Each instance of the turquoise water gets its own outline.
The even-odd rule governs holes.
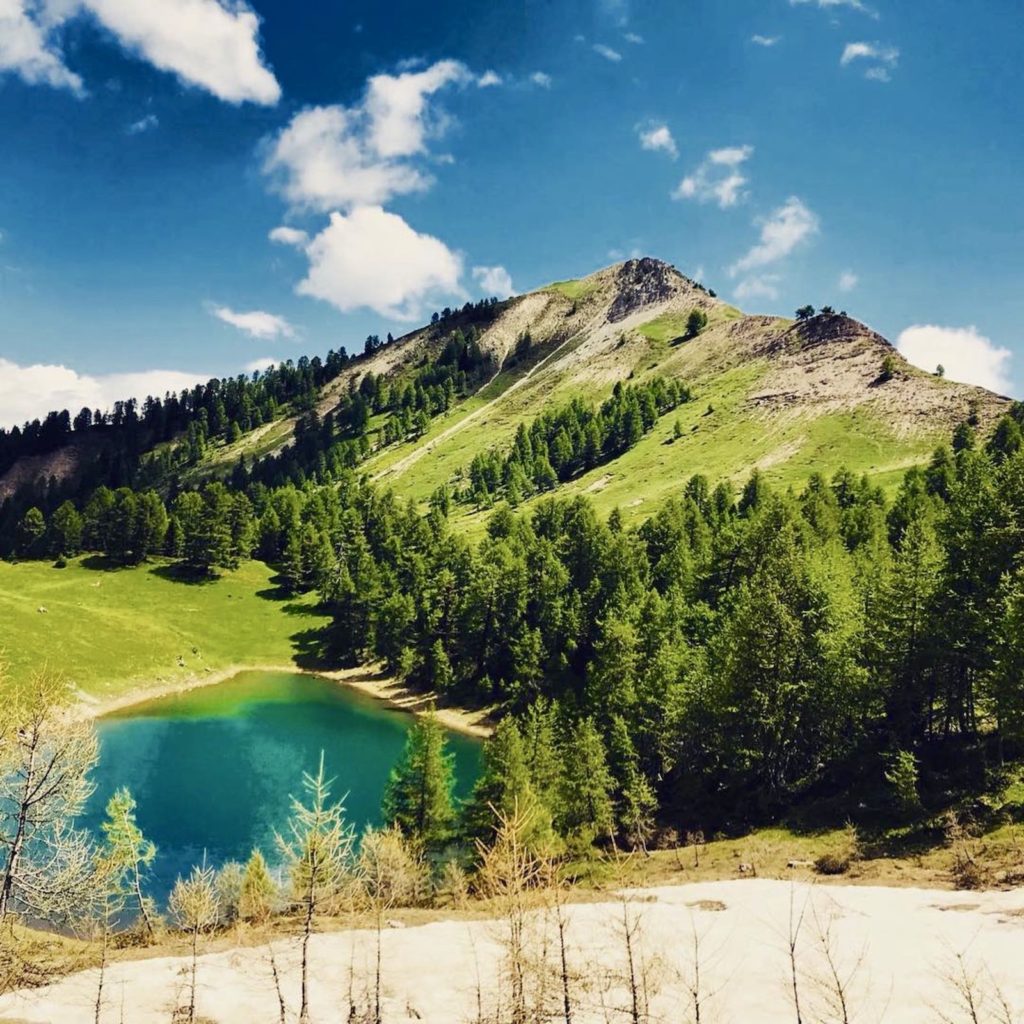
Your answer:
[[[223,683],[142,704],[98,721],[101,756],[94,778],[97,784],[84,824],[98,830],[106,802],[117,787],[128,786],[137,800],[139,825],[158,848],[150,889],[162,901],[179,874],[185,874],[206,855],[212,865],[246,858],[255,846],[274,859],[274,828],[284,830],[289,811],[289,794],[300,795],[302,771],[315,771],[322,749],[328,776],[336,777],[332,795],[344,799],[348,819],[359,829],[380,822],[380,804],[389,771],[401,754],[412,717],[328,680],[290,673],[245,672]],[[452,732],[448,745],[455,758],[457,794],[466,795],[479,771],[480,743]]]

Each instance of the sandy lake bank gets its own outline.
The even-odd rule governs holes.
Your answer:
[[[373,666],[321,671],[308,670],[293,664],[236,664],[200,672],[185,672],[178,678],[164,679],[151,683],[141,682],[126,692],[107,698],[79,692],[78,711],[85,718],[96,718],[122,711],[165,697],[224,682],[241,673],[250,671],[291,673],[318,677],[334,681],[375,699],[394,709],[413,714],[422,714],[431,706],[431,696],[413,690]],[[455,707],[436,708],[437,719],[448,729],[482,739],[488,737],[492,731],[488,710],[472,711]]]

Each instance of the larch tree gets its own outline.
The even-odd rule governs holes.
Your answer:
[[[343,803],[330,801],[332,781],[325,776],[323,753],[316,774],[303,773],[304,799],[292,797],[292,809],[285,833],[276,835],[278,847],[288,869],[293,904],[301,914],[303,925],[301,948],[301,987],[299,1021],[303,1024],[309,1020],[309,945],[317,919],[323,914],[338,910],[352,890],[352,865],[355,837],[352,827],[346,822]]]
[[[187,879],[178,879],[170,895],[169,906],[172,917],[179,928],[189,936],[190,948],[189,997],[188,1005],[184,1009],[184,1020],[191,1024],[196,1023],[197,999],[198,949],[200,936],[214,927],[219,919],[220,910],[217,891],[215,870],[204,863],[201,867],[194,867]]]
[[[277,898],[277,887],[271,874],[264,856],[260,849],[255,849],[246,863],[242,878],[241,891],[239,901],[239,916],[243,920],[261,923],[267,920],[272,912]]]
[[[144,893],[145,876],[156,856],[156,846],[144,836],[136,821],[136,802],[127,788],[120,788],[113,794],[106,807],[106,818],[102,825],[105,841],[101,854],[102,860],[110,875],[112,891],[118,893],[125,907],[130,906],[137,915],[147,938],[152,939],[155,934],[156,911],[153,900]]]
[[[3,745],[0,769],[0,925],[13,910],[48,920],[58,920],[72,917],[78,907],[87,904],[94,864],[91,838],[72,827],[94,789],[88,776],[98,759],[97,739],[90,724],[77,721],[69,714],[70,690],[65,680],[43,670],[12,694],[8,712],[14,724]]]

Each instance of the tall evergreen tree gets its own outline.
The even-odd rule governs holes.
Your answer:
[[[405,748],[399,761],[392,770],[384,794],[383,815],[386,822],[397,826],[407,835],[430,847],[439,847],[449,839],[455,818],[452,794],[454,779],[454,756],[448,753],[445,733],[435,714],[429,712],[418,717],[407,736]]]

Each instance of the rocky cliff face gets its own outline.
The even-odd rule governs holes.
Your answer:
[[[668,264],[656,259],[646,257],[639,259],[632,259],[621,265],[616,278],[616,295],[609,308],[607,318],[610,323],[619,322],[640,308],[666,301],[678,291],[683,278],[675,269]]]

